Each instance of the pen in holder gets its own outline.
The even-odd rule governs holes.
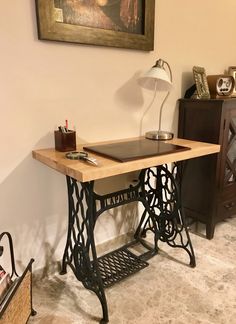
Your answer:
[[[76,150],[76,132],[72,130],[69,130],[65,132],[63,132],[59,130],[55,130],[54,132],[55,144],[55,150],[63,152],[72,151]]]

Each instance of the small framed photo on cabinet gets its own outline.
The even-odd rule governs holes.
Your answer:
[[[196,66],[194,66],[193,69],[193,75],[196,86],[197,94],[197,98],[200,99],[210,99],[210,94],[207,80],[206,75],[205,68]]]
[[[230,66],[228,69],[228,71],[229,75],[233,76],[235,82],[234,89],[231,95],[231,97],[236,97],[236,66]]]

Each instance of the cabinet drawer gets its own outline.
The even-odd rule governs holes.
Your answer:
[[[236,214],[236,196],[234,199],[226,200],[228,201],[221,202],[218,204],[217,219],[220,220],[225,219],[223,218],[229,217]]]

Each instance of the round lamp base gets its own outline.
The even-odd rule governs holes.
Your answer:
[[[170,132],[164,131],[150,131],[145,134],[145,138],[153,140],[169,140],[173,138],[174,134]]]

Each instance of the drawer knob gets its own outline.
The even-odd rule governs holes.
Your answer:
[[[225,203],[224,207],[229,210],[233,208],[235,204],[235,202],[230,202],[226,204]]]

